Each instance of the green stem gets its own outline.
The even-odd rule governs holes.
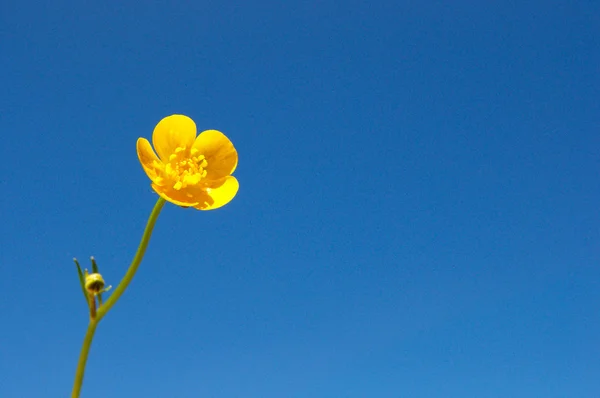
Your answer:
[[[124,292],[132,280],[142,260],[149,242],[153,229],[159,214],[166,201],[159,197],[152,211],[148,220],[140,243],[134,258],[131,263],[124,277],[105,303],[96,311],[96,316],[91,318],[84,340],[77,367],[75,379],[71,397],[78,398],[81,390],[87,359],[94,335],[97,326],[100,321],[116,303]]]
[[[99,322],[116,303],[127,288],[134,276],[142,260],[149,242],[156,221],[166,201],[163,198],[159,197],[150,215],[140,243],[134,258],[131,263],[127,272],[119,284],[114,290],[110,296],[102,306],[97,310],[97,319]]]
[[[71,396],[73,398],[78,398],[82,387],[83,380],[87,358],[89,353],[93,338],[98,322],[99,321],[94,320],[90,320],[84,339],[83,345],[80,354],[76,372],[74,384]]]

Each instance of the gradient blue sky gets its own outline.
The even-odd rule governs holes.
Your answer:
[[[95,256],[108,283],[116,284],[128,266],[156,197],[136,158],[135,143],[139,135],[149,138],[157,121],[176,112],[192,117],[200,128],[226,132],[239,150],[239,195],[220,211],[202,212],[167,205],[159,219],[147,255],[131,287],[100,326],[91,353],[82,397],[268,398],[451,397],[600,397],[600,370],[600,3],[596,1],[363,1],[247,2],[195,1],[22,1],[1,2],[0,129],[2,136],[0,194],[0,397],[63,397],[69,394],[87,317],[72,259]]]

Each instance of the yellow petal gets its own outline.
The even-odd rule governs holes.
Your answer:
[[[194,207],[200,210],[209,210],[216,209],[225,205],[233,199],[237,193],[239,188],[239,184],[236,178],[231,176],[227,176],[223,184],[215,188],[211,188],[207,189],[209,195],[212,200],[212,203],[208,201],[202,202],[195,206]]]
[[[139,138],[137,141],[136,147],[139,160],[144,170],[148,176],[152,181],[156,181],[161,174],[162,169],[163,165],[156,155],[151,146],[148,140],[144,138]]]
[[[207,130],[198,135],[192,147],[198,149],[199,153],[205,156],[208,164],[206,168],[207,174],[206,179],[211,180],[219,180],[233,173],[237,165],[238,159],[238,155],[236,150],[230,140],[221,132],[214,130]]]
[[[177,148],[185,148],[188,152],[193,144],[196,136],[196,126],[192,119],[186,116],[180,115],[171,115],[161,120],[155,128],[152,137],[153,145],[161,160],[166,163],[169,159],[169,156],[174,153]]]
[[[156,193],[166,200],[176,205],[184,207],[191,207],[206,203],[214,203],[211,197],[203,190],[186,188],[179,190],[172,189],[165,186],[160,186],[156,184],[152,184],[152,187]]]

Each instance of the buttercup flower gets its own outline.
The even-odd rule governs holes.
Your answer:
[[[193,207],[200,210],[210,210],[218,208],[230,202],[237,193],[239,186],[237,179],[231,175],[237,166],[238,158],[237,152],[230,140],[221,132],[214,130],[207,130],[196,136],[196,125],[189,117],[181,115],[172,115],[161,120],[154,129],[152,140],[156,153],[146,138],[139,138],[137,142],[137,154],[144,170],[152,182],[151,186],[163,199],[183,207]]]

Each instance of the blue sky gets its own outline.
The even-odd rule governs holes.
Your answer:
[[[175,113],[191,116],[200,129],[219,129],[229,136],[238,150],[240,191],[234,201],[219,211],[200,212],[167,204],[159,219],[147,254],[129,290],[99,326],[90,356],[82,397],[257,397],[444,397],[600,397],[600,210],[600,78],[600,5],[593,1],[482,2],[366,1],[247,2],[163,1],[105,3],[25,0],[0,4],[0,131],[2,135],[0,194],[0,397],[60,397],[68,395],[88,318],[71,258],[96,257],[107,283],[117,284],[128,266],[156,198],[134,152],[138,136],[149,138],[158,120]]]

